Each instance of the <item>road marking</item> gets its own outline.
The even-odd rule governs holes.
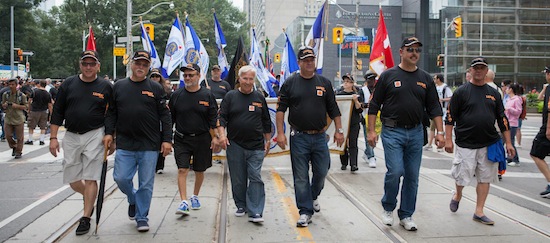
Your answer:
[[[60,193],[70,187],[68,186],[70,185],[66,185],[62,187],[53,192],[49,193],[43,197],[26,207],[14,214],[4,220],[0,222],[0,228],[2,228],[6,225],[10,223],[14,220],[28,212],[38,206],[42,203],[46,201]]]

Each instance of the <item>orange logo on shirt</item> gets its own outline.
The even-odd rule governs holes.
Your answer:
[[[218,87],[225,90],[227,88],[224,86],[219,85],[221,86]]]
[[[426,89],[426,84],[425,84],[422,82],[417,82],[417,85],[422,87],[422,88]]]
[[[199,101],[199,104],[204,106],[209,107],[209,102],[205,101]]]
[[[262,108],[262,103],[258,102],[252,102],[252,105],[257,107]]]
[[[101,99],[104,99],[104,94],[96,92],[92,92],[92,95],[97,97]]]
[[[496,101],[495,97],[491,95],[486,95],[487,100],[488,99],[491,99],[492,101]]]
[[[321,86],[316,86],[317,91],[318,90],[322,90],[320,91],[326,92],[326,91],[325,87]]]
[[[401,81],[395,81],[394,84],[395,87],[397,88],[401,87],[402,83],[401,85]]]
[[[155,97],[153,93],[154,92],[148,91],[142,91],[142,94],[145,95],[146,95],[153,98]]]

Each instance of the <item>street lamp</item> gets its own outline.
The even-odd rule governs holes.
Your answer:
[[[154,9],[155,8],[161,5],[169,5],[170,9],[173,9],[175,6],[173,2],[174,1],[166,2],[161,2],[153,6],[148,10],[140,14],[132,14],[132,0],[127,0],[127,16],[126,20],[127,24],[126,43],[126,51],[128,58],[131,54],[132,56],[133,50],[132,21],[132,17],[136,17],[144,15],[148,13]],[[130,65],[126,65],[126,76],[129,77],[131,73]]]

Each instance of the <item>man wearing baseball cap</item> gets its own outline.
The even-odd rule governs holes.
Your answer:
[[[81,74],[69,77],[59,86],[51,117],[51,128],[49,149],[51,154],[56,157],[61,148],[58,139],[59,127],[64,124],[66,130],[63,140],[63,182],[69,184],[73,190],[83,195],[84,201],[84,210],[76,231],[77,236],[88,233],[90,226],[90,218],[92,214],[98,191],[97,180],[100,180],[104,149],[103,139],[105,138],[105,110],[112,97],[112,84],[98,76],[100,64],[97,52],[89,50],[82,52],[79,65]]]
[[[334,140],[339,147],[343,144],[344,138],[341,120],[341,114],[335,99],[333,88],[330,80],[316,73],[316,65],[315,54],[312,48],[308,46],[299,48],[298,57],[299,73],[292,74],[284,83],[280,90],[276,116],[277,136],[277,144],[284,150],[287,144],[287,140],[284,130],[284,113],[289,110],[288,121],[290,125],[290,151],[294,183],[296,202],[300,216],[297,222],[297,227],[307,227],[312,221],[313,214],[321,210],[318,198],[323,188],[326,175],[330,166],[330,155],[326,140],[325,128],[327,124],[327,115],[334,120],[335,128]],[[311,160],[313,175],[311,180],[309,176],[309,166]]]
[[[130,63],[132,72],[131,76],[120,80],[115,83],[113,89],[113,98],[107,113],[105,129],[106,136],[105,141],[108,146],[115,146],[113,137],[116,133],[116,152],[113,176],[120,190],[126,195],[129,204],[128,215],[131,221],[135,219],[139,233],[149,231],[148,215],[151,202],[154,182],[155,170],[159,149],[165,157],[172,151],[172,134],[170,114],[166,104],[166,94],[161,84],[151,81],[147,76],[151,62],[150,54],[146,51],[140,50],[135,52]],[[133,178],[138,171],[139,187],[134,189]],[[161,128],[159,133],[159,123]]]
[[[363,96],[362,105],[363,111],[362,116],[365,117],[368,115],[368,104],[370,100],[371,95],[374,91],[374,87],[376,80],[377,75],[373,71],[369,69],[364,76],[365,80],[361,88],[363,92]],[[365,140],[365,147],[364,154],[362,157],[368,164],[369,168],[376,168],[376,159],[373,148],[369,145],[367,140]],[[363,117],[362,122],[364,137],[367,138],[367,131],[366,122]]]
[[[546,66],[542,72],[545,74],[546,82],[548,82],[544,85],[543,89],[539,95],[539,99],[543,98],[544,104],[542,114],[542,125],[538,133],[534,139],[530,153],[531,158],[533,159],[538,168],[544,176],[547,182],[546,190],[540,193],[540,197],[550,198],[550,169],[548,165],[544,159],[550,152],[550,129],[548,121],[548,114],[550,111],[550,90],[546,88],[550,82],[550,67]]]
[[[399,194],[401,177],[403,177],[403,182],[401,186],[401,199],[398,214],[401,224],[406,230],[413,231],[417,230],[417,226],[412,218],[416,207],[419,173],[422,156],[425,128],[423,124],[425,113],[435,121],[438,132],[436,138],[436,145],[441,149],[445,142],[443,136],[442,112],[434,82],[431,75],[417,67],[422,51],[422,43],[415,37],[407,37],[403,41],[399,51],[401,58],[400,64],[383,72],[380,76],[369,104],[368,117],[368,130],[367,139],[370,146],[375,147],[378,139],[375,129],[377,114],[381,110],[380,119],[383,125],[381,135],[384,151],[387,170],[384,181],[384,195],[381,201],[384,209],[382,216],[383,223],[390,226],[393,224],[393,212],[397,205],[397,195]]]
[[[230,91],[232,89],[231,88],[230,84],[226,81],[221,79],[221,75],[222,73],[221,69],[219,65],[214,65],[211,70],[211,78],[206,81],[207,82],[202,82],[200,85],[205,87],[209,89],[216,99],[223,99],[226,93]]]
[[[451,169],[451,174],[455,181],[456,190],[449,205],[451,212],[457,212],[464,187],[470,185],[475,186],[477,194],[476,207],[473,216],[474,221],[487,225],[494,225],[494,221],[488,218],[484,212],[484,207],[490,188],[490,184],[498,181],[498,172],[499,160],[505,160],[502,141],[495,125],[496,121],[502,134],[508,155],[514,157],[515,151],[511,139],[507,118],[504,113],[504,107],[500,94],[486,83],[484,79],[488,72],[488,61],[483,57],[477,57],[471,60],[470,70],[473,79],[459,87],[454,93],[450,101],[446,118],[446,135],[445,150],[449,153],[454,153],[453,165]],[[453,130],[455,134],[456,151],[452,139]]]

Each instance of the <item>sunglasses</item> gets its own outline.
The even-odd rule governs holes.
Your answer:
[[[160,75],[158,75],[154,74],[154,75],[149,76],[152,78],[160,78]]]
[[[97,62],[81,62],[81,65],[85,67],[87,66],[88,67],[95,67],[97,64]]]
[[[410,53],[416,52],[417,53],[421,53],[422,51],[422,49],[420,48],[416,48],[408,47],[410,48],[406,48],[405,50]]]

